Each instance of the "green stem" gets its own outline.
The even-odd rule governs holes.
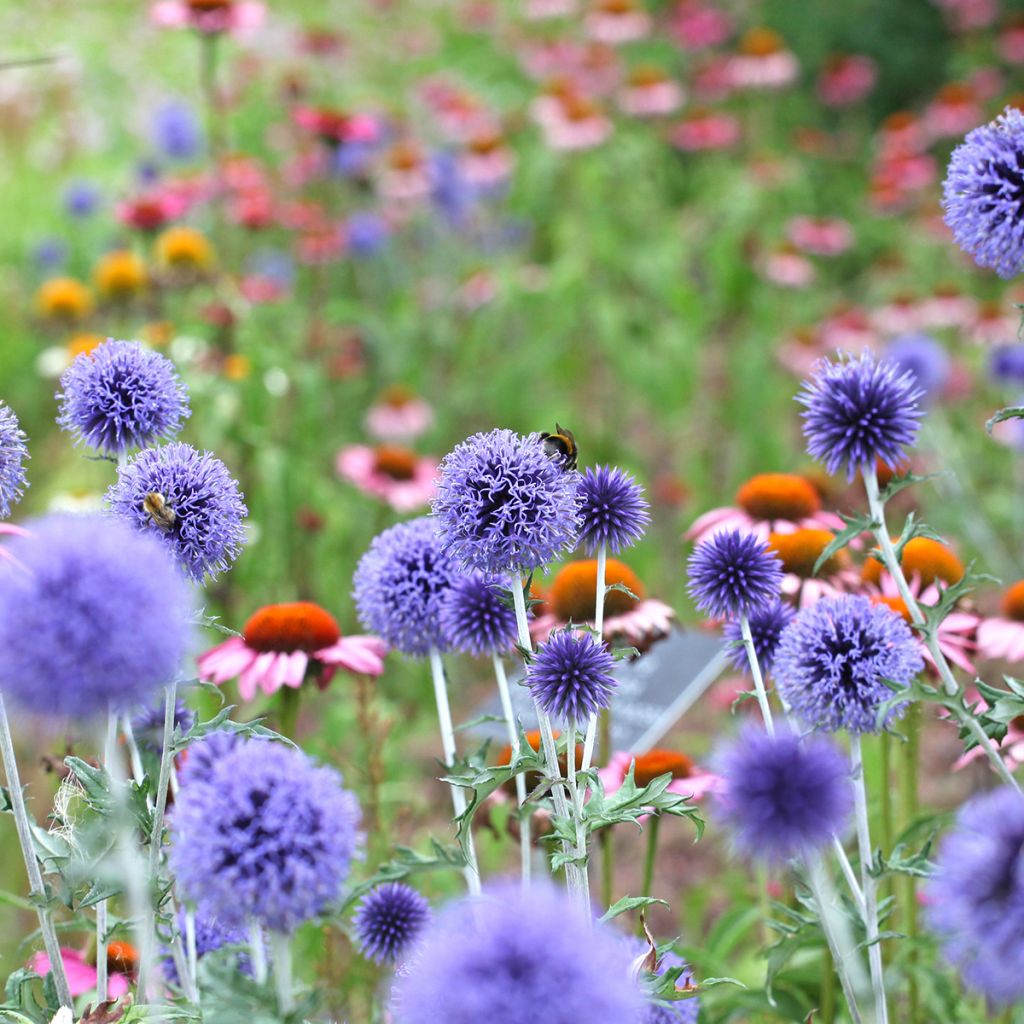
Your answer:
[[[614,848],[612,830],[612,826],[606,826],[598,832],[601,851],[602,877],[602,904],[606,909],[613,904],[614,884]]]
[[[834,1024],[835,1018],[837,996],[836,987],[836,970],[833,958],[828,948],[822,952],[822,983],[820,1003],[820,1012],[822,1024]]]
[[[647,825],[647,839],[643,881],[641,892],[643,896],[652,896],[654,872],[656,861],[658,839],[660,824],[660,818],[659,814],[652,814],[649,819]]]
[[[280,733],[290,738],[294,738],[298,717],[301,699],[300,688],[285,686],[280,689],[278,716]]]
[[[902,824],[904,833],[917,818],[919,808],[918,797],[919,752],[922,711],[919,705],[911,705],[903,723],[907,738],[903,752],[900,783],[902,810]],[[907,1024],[918,1024],[920,1012],[919,995],[916,978],[913,972],[913,962],[916,956],[915,942],[919,927],[918,918],[918,908],[915,877],[907,875],[902,879],[903,931],[909,940],[908,964],[912,968],[908,972],[908,1009]]]

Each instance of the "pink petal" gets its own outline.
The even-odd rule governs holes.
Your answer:
[[[341,666],[354,673],[378,676],[384,671],[383,657],[387,650],[385,643],[375,637],[341,637],[332,647],[316,652],[315,657],[326,665]]]

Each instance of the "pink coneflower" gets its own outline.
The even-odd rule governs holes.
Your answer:
[[[697,801],[718,790],[721,784],[720,777],[701,769],[687,756],[679,752],[657,747],[645,754],[635,755],[625,752],[614,752],[607,764],[598,773],[607,796],[620,789],[633,765],[634,781],[639,788],[647,786],[657,778],[666,774],[673,775],[667,791]],[[640,819],[641,823],[646,820],[645,816]]]
[[[933,329],[966,329],[976,323],[978,312],[978,303],[974,298],[961,292],[955,286],[943,285],[937,287],[932,294],[921,301],[921,323],[923,327]]]
[[[859,589],[860,580],[852,565],[848,551],[839,551],[824,562],[819,570],[815,572],[816,563],[834,538],[834,530],[807,527],[771,533],[767,539],[768,546],[782,563],[783,573],[782,594],[800,608],[807,607],[824,598]]]
[[[409,512],[426,506],[436,496],[437,460],[420,456],[408,449],[393,445],[381,445],[373,448],[361,445],[350,445],[339,451],[336,460],[336,470],[341,477],[355,485],[359,490],[384,502],[399,512]]]
[[[645,650],[655,641],[668,635],[675,618],[675,611],[662,602],[646,596],[644,587],[638,576],[624,563],[616,559],[608,559],[606,569],[606,586],[625,586],[633,596],[620,590],[611,590],[605,595],[603,636],[607,639]],[[569,624],[594,623],[597,575],[597,560],[580,560],[566,563],[556,575],[537,615],[530,623],[531,635],[537,643],[546,640],[553,630],[565,628]]]
[[[901,293],[893,296],[869,314],[872,327],[877,331],[883,334],[895,335],[916,332],[923,327],[923,307],[921,301],[916,295]]]
[[[408,389],[400,386],[394,386],[385,390],[366,414],[364,424],[369,433],[381,440],[396,441],[411,440],[421,435],[432,425],[434,417],[431,406]]]
[[[1018,581],[1010,586],[1001,598],[1000,615],[984,619],[979,626],[977,637],[979,654],[986,659],[1016,663],[1024,661],[1024,581]]]
[[[733,29],[732,19],[724,10],[704,3],[700,0],[681,0],[670,16],[669,31],[673,39],[681,49],[691,52],[695,52],[721,45],[729,38]]]
[[[853,245],[854,237],[852,228],[846,221],[836,218],[800,216],[791,219],[786,226],[786,234],[790,242],[801,251],[811,254],[826,257],[836,256],[845,252]]]
[[[262,190],[253,190],[230,197],[227,204],[228,217],[233,223],[252,231],[262,230],[271,226],[275,219],[275,210],[271,192]]]
[[[295,602],[265,606],[254,613],[246,623],[241,637],[233,637],[199,656],[197,662],[200,679],[220,685],[237,677],[241,698],[251,701],[259,690],[270,696],[284,686],[298,689],[307,678],[314,679],[320,689],[326,688],[338,670],[343,669],[353,674],[379,676],[384,670],[383,658],[387,651],[386,643],[374,636],[342,636],[334,616],[313,602]]]
[[[206,34],[228,33],[240,34],[260,28],[264,23],[266,12],[266,4],[246,0],[158,0],[151,9],[151,19],[154,24],[167,28],[190,28]]]
[[[977,317],[970,331],[970,339],[977,344],[991,345],[995,346],[1008,344],[1016,340],[1020,322],[1020,314],[1011,311],[1003,301],[981,302],[977,309]]]
[[[636,0],[596,0],[585,19],[585,28],[589,36],[596,41],[614,46],[644,38],[649,33],[652,23],[651,17]]]
[[[999,6],[996,0],[933,0],[936,6],[942,10],[950,27],[957,32],[965,33],[988,27],[995,21],[999,13]]]
[[[672,79],[660,68],[654,65],[640,65],[631,71],[626,85],[619,91],[618,102],[624,112],[634,117],[645,118],[664,116],[675,112],[684,103],[685,93],[681,85]]]
[[[799,64],[794,54],[785,48],[782,38],[773,30],[766,28],[754,28],[745,33],[740,42],[738,51],[730,58],[729,65],[730,78],[736,87],[752,89],[778,89],[792,84],[798,76]]]
[[[429,167],[423,149],[416,141],[406,139],[396,142],[385,156],[378,183],[378,188],[382,196],[401,204],[418,202],[429,196],[432,187]]]
[[[668,136],[669,142],[676,148],[684,152],[700,152],[726,149],[736,145],[740,137],[740,126],[738,120],[730,114],[705,110],[693,110],[670,129]]]
[[[868,350],[872,350],[878,345],[878,337],[869,320],[868,314],[858,306],[844,306],[837,309],[822,320],[819,326],[819,333],[821,344],[826,351],[833,352],[840,349],[855,354]]]
[[[951,83],[942,87],[935,98],[926,109],[924,116],[927,131],[933,139],[960,137],[984,119],[984,111],[973,87],[966,83]]]
[[[158,231],[170,222],[184,214],[188,207],[188,202],[180,193],[167,190],[161,190],[123,201],[116,206],[115,215],[120,222],[137,230],[148,232]]]
[[[880,161],[875,167],[869,190],[872,206],[879,211],[885,213],[901,212],[914,203],[936,180],[938,171],[935,159],[931,154],[921,153],[889,157]]]
[[[137,961],[137,953],[128,943],[111,942],[108,947],[107,959],[108,965],[108,998],[117,1000],[131,989],[131,974]],[[88,962],[81,951],[68,948],[61,948],[61,956],[71,995],[75,997],[96,991],[98,977],[96,965]],[[51,961],[45,952],[39,951],[32,957],[29,966],[36,974],[45,977],[51,968]]]
[[[548,108],[538,108],[536,115],[544,134],[546,143],[554,150],[579,151],[597,147],[609,138],[613,129],[612,122],[607,118],[598,104],[586,96],[570,93]]]
[[[765,541],[773,534],[809,529],[828,532],[843,527],[841,518],[833,513],[822,510],[821,496],[811,482],[799,475],[783,473],[766,473],[753,476],[740,486],[735,496],[736,506],[716,508],[701,515],[684,534],[684,539],[698,544],[719,532],[737,530],[752,532]]]
[[[758,259],[756,266],[759,273],[764,279],[781,287],[793,289],[802,289],[811,285],[817,276],[814,265],[792,245],[782,244],[769,250]]]
[[[897,111],[887,116],[882,123],[878,135],[879,149],[882,159],[886,158],[920,153],[927,147],[929,140],[925,126],[914,113],[907,111]]]
[[[523,7],[524,17],[528,20],[537,21],[568,17],[576,14],[578,8],[577,0],[526,0]]]
[[[1000,56],[1008,63],[1016,65],[1024,63],[1024,16],[1019,15],[1009,18],[999,32],[997,46]]]
[[[345,234],[341,225],[328,223],[305,231],[296,239],[296,258],[299,263],[308,266],[326,265],[340,260],[345,250]]]
[[[380,124],[375,118],[367,114],[344,111],[330,107],[303,107],[296,108],[293,112],[293,119],[296,125],[314,135],[328,145],[335,146],[344,143],[373,143],[379,141],[381,134]]]
[[[472,134],[467,143],[465,151],[459,157],[458,166],[461,177],[468,184],[480,190],[486,191],[498,188],[508,180],[515,166],[515,156],[507,145],[500,131],[492,128],[485,128]]]
[[[817,93],[823,104],[835,108],[852,106],[866,97],[874,87],[877,79],[877,67],[872,59],[864,55],[835,54],[827,59],[817,81]]]

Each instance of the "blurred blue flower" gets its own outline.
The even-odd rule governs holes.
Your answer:
[[[370,211],[355,211],[346,219],[345,232],[349,250],[357,257],[369,256],[379,251],[386,243],[390,234],[388,226],[383,217]]]
[[[992,377],[999,382],[1019,385],[1024,382],[1024,343],[1019,342],[1014,344],[1001,345],[992,350],[990,358],[989,368]]]
[[[195,159],[202,153],[204,146],[204,138],[202,129],[196,114],[188,104],[180,101],[168,101],[159,107],[154,113],[152,125],[152,141],[158,152],[166,158],[176,161],[187,161]]]
[[[902,372],[912,374],[919,388],[923,391],[925,400],[933,400],[940,397],[950,378],[952,364],[948,353],[938,340],[928,334],[904,334],[892,339],[885,348],[885,359],[897,365]]]
[[[44,239],[37,243],[33,250],[33,260],[39,269],[46,271],[51,271],[63,265],[67,261],[68,248],[65,242],[60,239],[51,237]]]
[[[89,216],[95,212],[99,205],[102,197],[99,188],[94,183],[84,180],[80,180],[69,183],[64,192],[63,201],[65,210],[72,216],[82,218]]]

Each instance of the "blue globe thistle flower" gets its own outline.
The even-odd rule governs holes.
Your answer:
[[[526,685],[545,712],[560,720],[580,722],[609,705],[617,683],[613,675],[614,659],[604,643],[600,643],[591,633],[577,633],[569,628],[552,633],[547,641],[540,646],[526,673]]]
[[[34,263],[42,270],[50,272],[64,265],[67,259],[68,251],[67,245],[61,240],[56,238],[47,238],[40,241],[34,248],[32,254]]]
[[[321,914],[341,893],[356,848],[359,810],[355,796],[343,788],[341,775],[332,768],[318,766],[302,751],[268,740],[251,740],[238,745],[198,778],[183,779],[170,823],[172,839],[170,864],[184,896],[228,927],[241,927],[253,919],[272,931],[289,934],[299,925]]]
[[[134,713],[131,718],[132,731],[139,748],[158,756],[162,753],[165,704],[163,699],[150,704]],[[187,733],[192,727],[195,721],[195,715],[182,698],[178,698],[175,703],[174,718],[174,726],[182,734]]]
[[[186,389],[169,359],[144,347],[140,343],[110,339],[88,354],[80,353],[60,378],[58,425],[73,434],[76,444],[84,443],[108,455],[118,455],[132,448],[140,448],[177,434],[184,419],[190,415]]]
[[[125,711],[156,699],[157,691],[173,679],[186,655],[190,641],[192,609],[188,588],[157,541],[137,534],[122,523],[103,516],[54,515],[26,524],[30,535],[11,538],[6,547],[13,560],[0,563],[0,689],[23,709],[53,718],[92,719],[112,710]]]
[[[349,250],[357,257],[366,257],[374,255],[387,243],[389,231],[387,223],[381,216],[369,211],[355,211],[347,219],[345,225],[345,234]]]
[[[159,107],[154,114],[152,129],[153,144],[162,155],[172,160],[186,161],[194,159],[201,154],[204,145],[203,132],[195,113],[188,104],[178,101],[169,101]]]
[[[1024,381],[1024,343],[1001,345],[992,350],[989,364],[990,374],[996,381],[1018,385]]]
[[[201,958],[229,946],[245,947],[239,949],[234,958],[235,968],[244,975],[252,976],[252,964],[248,953],[249,939],[248,931],[242,928],[225,926],[216,919],[197,913],[195,919],[195,942],[197,958]],[[166,954],[161,964],[165,978],[172,984],[179,984],[179,979],[175,963],[169,952],[165,950]],[[183,939],[186,933],[186,915],[183,908],[178,912],[178,929]]]
[[[507,587],[502,581],[479,573],[470,573],[455,578],[440,602],[440,625],[450,648],[479,657],[511,649],[517,641],[517,621]]]
[[[636,543],[643,535],[650,520],[649,505],[643,496],[643,490],[630,475],[617,467],[602,466],[595,468],[588,467],[579,479],[579,492],[581,500],[580,515],[579,545],[592,555],[603,545],[612,555]]]
[[[191,785],[208,780],[219,763],[246,741],[239,733],[224,729],[218,729],[189,744],[184,764],[180,772],[181,785]]]
[[[642,1018],[642,1024],[698,1024],[700,1001],[699,996],[666,1004],[649,1002]],[[680,967],[685,969],[675,982],[680,988],[693,981],[693,975],[685,961],[673,951],[669,950],[660,956],[655,974],[660,977],[670,968]],[[630,951],[634,959],[645,958],[649,953],[649,946],[641,939],[631,939],[629,943]]]
[[[185,443],[175,442],[161,447],[145,449],[119,469],[117,482],[109,488],[106,497],[112,512],[145,533],[154,535],[163,543],[191,579],[200,583],[208,576],[214,580],[236,559],[246,539],[244,521],[248,511],[237,483],[223,463],[209,452],[200,452]]]
[[[777,601],[763,605],[753,611],[748,619],[755,651],[761,671],[766,674],[771,672],[782,634],[795,617],[796,612],[788,603]],[[728,649],[727,653],[731,664],[738,672],[749,672],[750,668],[748,656],[744,647],[740,623],[736,620],[731,620],[725,625],[724,634]]]
[[[400,881],[377,886],[363,898],[352,921],[359,949],[365,957],[378,964],[393,963],[408,951],[430,919],[431,913],[428,901],[414,889]]]
[[[10,516],[12,508],[20,499],[28,485],[24,463],[28,456],[26,438],[13,411],[0,400],[0,520]]]
[[[780,731],[773,737],[751,724],[716,757],[716,767],[725,785],[716,799],[718,813],[730,831],[738,851],[745,857],[776,864],[824,846],[844,830],[853,806],[853,792],[849,764],[831,740],[813,735],[801,739],[789,731]]]
[[[845,358],[835,363],[825,360],[819,362],[810,380],[805,382],[796,400],[805,406],[803,428],[809,455],[824,463],[829,474],[837,473],[845,464],[849,481],[859,472],[874,469],[878,458],[891,469],[896,470],[904,459],[904,447],[914,444],[923,412],[918,406],[924,394],[911,373],[901,371],[898,365],[888,361],[878,361],[868,352],[857,358]]]
[[[990,1003],[1006,1005],[1024,1000],[1024,798],[1009,786],[972,798],[958,813],[955,827],[940,846],[935,872],[925,888],[927,925],[941,938],[943,956],[959,970],[965,985],[983,994]]]
[[[925,666],[917,642],[903,618],[884,604],[874,604],[864,596],[843,595],[824,599],[802,610],[783,634],[776,654],[774,675],[782,697],[802,719],[814,727],[830,731],[845,729],[855,733],[878,732],[878,707],[893,696],[893,689],[908,685]],[[886,714],[885,725],[902,715],[903,708],[897,705]]]
[[[446,650],[449,644],[439,619],[443,599],[458,574],[453,562],[442,549],[436,523],[427,516],[392,526],[377,536],[359,562],[353,578],[353,594],[360,622],[368,631],[381,637],[390,646],[408,655],[425,656],[433,649]]]
[[[949,354],[939,341],[927,334],[904,334],[892,339],[886,347],[885,358],[898,366],[900,371],[911,374],[922,391],[924,400],[929,401],[939,397],[949,381],[952,366]]]
[[[531,571],[550,562],[564,549],[574,544],[579,523],[578,473],[565,470],[559,461],[547,456],[537,434],[522,437],[510,430],[501,429],[474,435],[456,447],[441,463],[441,474],[432,511],[437,519],[444,548],[460,564],[488,574],[501,575]]]
[[[958,245],[973,257],[978,265],[993,269],[1004,280],[1013,277],[1024,265],[1024,117],[1017,108],[1008,107],[996,120],[971,131],[951,155],[943,190],[944,219]]]
[[[63,197],[63,204],[67,213],[76,218],[86,218],[95,212],[101,201],[102,195],[99,188],[94,183],[83,180],[79,180],[70,183],[65,190]]]
[[[764,541],[751,533],[739,530],[720,531],[696,546],[688,561],[689,591],[700,611],[714,618],[737,618],[743,615],[750,616],[762,606],[776,601],[780,595],[783,576],[781,562]]]
[[[461,900],[437,918],[418,945],[415,961],[396,982],[394,1005],[397,1024],[520,1024],[527,1017],[540,1014],[546,1024],[642,1024],[644,1007],[639,988],[631,977],[630,948],[606,925],[588,922],[563,892],[539,883],[527,888],[508,883],[489,889],[480,901]]]

